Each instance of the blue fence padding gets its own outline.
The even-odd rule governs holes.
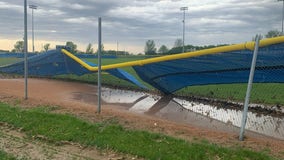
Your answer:
[[[26,54],[22,53],[0,53],[0,58],[24,58],[24,55]],[[28,55],[27,53],[28,57],[34,56],[38,54],[32,53],[28,53]]]
[[[82,59],[89,58],[97,58],[97,55],[91,54],[74,54],[75,56]],[[114,59],[118,57],[114,55],[113,55],[102,55],[101,58],[105,58]]]
[[[66,74],[72,74],[81,75],[91,73],[93,73],[88,70],[75,61],[64,54],[59,50],[50,50],[48,52],[36,55],[28,58],[28,71],[29,75],[40,76],[52,76]],[[113,69],[105,71],[107,72],[114,76],[132,83],[142,88],[146,88],[142,84],[131,75],[124,71],[120,69]],[[24,61],[22,61],[17,63],[6,66],[0,67],[0,72],[4,73],[17,74],[24,74]],[[89,62],[88,63],[94,66],[97,65]]]
[[[0,58],[24,58],[24,53],[0,53]],[[97,55],[93,54],[73,54],[77,57],[82,59],[91,58],[97,58]],[[100,57],[105,58],[114,59],[118,57],[114,55],[103,55]],[[28,53],[28,57],[34,56],[40,54],[44,54],[42,53],[37,53],[39,54],[33,53]]]
[[[143,80],[164,93],[169,94],[174,92],[184,87],[198,85],[219,84],[242,83],[247,83],[248,81],[251,64],[253,53],[254,51],[246,50],[232,52],[220,53],[212,55],[206,55],[197,57],[175,60],[156,63],[139,66],[134,66],[135,70],[142,80]],[[283,43],[260,48],[259,51],[256,65],[256,69],[254,78],[254,82],[259,83],[284,83],[284,43]]]

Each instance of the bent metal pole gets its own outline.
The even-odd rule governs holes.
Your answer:
[[[258,34],[256,37],[255,44],[255,46],[253,55],[253,59],[252,60],[250,72],[248,84],[247,88],[245,101],[243,114],[241,123],[241,127],[240,131],[239,140],[242,141],[244,140],[244,134],[247,118],[247,116],[249,101],[251,93],[252,86],[254,75],[255,68],[256,64],[257,57],[259,45],[260,37]]]
[[[98,22],[98,70],[97,75],[98,73],[98,84],[97,88],[99,89],[97,89],[98,95],[98,105],[97,112],[100,113],[101,111],[101,17],[99,17]]]

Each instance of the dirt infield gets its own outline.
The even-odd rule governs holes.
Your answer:
[[[0,101],[6,102],[24,107],[34,107],[40,105],[46,105],[59,106],[55,112],[66,113],[71,113],[81,118],[95,122],[108,119],[118,119],[119,123],[128,128],[146,130],[154,132],[162,133],[192,141],[203,139],[225,146],[237,146],[249,148],[259,151],[267,150],[272,154],[278,157],[284,158],[284,141],[279,140],[272,138],[253,134],[249,134],[243,142],[238,141],[238,133],[227,132],[214,130],[189,124],[183,124],[162,119],[149,115],[132,112],[127,110],[128,107],[122,104],[108,104],[103,101],[102,111],[101,115],[96,113],[96,105],[97,101],[96,92],[96,87],[91,85],[73,82],[67,82],[54,80],[40,79],[29,79],[28,86],[29,91],[28,94],[29,100],[24,100],[24,79],[0,79]],[[83,93],[84,95],[80,95],[79,93]],[[92,96],[83,96],[85,95],[90,95]]]

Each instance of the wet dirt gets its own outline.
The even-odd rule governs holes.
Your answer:
[[[284,158],[284,141],[277,139],[252,133],[246,135],[246,139],[242,142],[238,141],[238,133],[233,129],[223,130],[215,129],[209,125],[200,126],[193,123],[184,123],[175,119],[182,118],[181,116],[167,115],[168,119],[164,118],[162,113],[168,113],[172,110],[177,110],[176,108],[166,107],[160,107],[156,105],[155,109],[149,109],[144,112],[149,110],[148,114],[142,114],[133,110],[128,110],[139,101],[144,100],[150,95],[145,95],[129,102],[125,103],[118,103],[114,101],[110,103],[103,102],[102,111],[101,115],[96,113],[97,102],[96,91],[96,86],[73,82],[66,82],[54,80],[40,79],[29,79],[28,85],[29,89],[29,100],[24,100],[24,79],[0,79],[0,99],[2,102],[6,102],[24,107],[34,107],[40,105],[44,105],[61,106],[54,112],[65,113],[70,113],[89,121],[96,122],[103,120],[114,119],[127,128],[145,130],[161,133],[185,139],[190,141],[206,139],[210,142],[219,144],[225,146],[239,146],[253,149],[258,151],[269,150],[270,154],[274,155],[278,157]],[[129,96],[134,96],[130,91]],[[211,124],[204,121],[204,124]],[[118,96],[116,100],[121,100]],[[141,109],[138,105],[137,110]],[[167,108],[169,111],[164,112]]]

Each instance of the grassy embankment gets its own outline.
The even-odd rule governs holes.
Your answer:
[[[0,150],[0,160],[16,160],[16,158],[10,155],[5,152]]]
[[[0,103],[0,121],[21,129],[28,137],[45,137],[44,140],[50,143],[55,143],[60,144],[60,141],[67,141],[79,143],[84,146],[95,146],[101,149],[110,149],[122,153],[134,155],[147,159],[158,159],[169,160],[190,159],[195,160],[209,159],[248,160],[252,159],[264,160],[275,159],[263,152],[256,152],[240,147],[233,147],[227,148],[214,144],[212,144],[204,140],[196,140],[196,142],[191,142],[155,133],[150,133],[146,131],[130,130],[125,128],[112,119],[97,123],[88,122],[66,114],[56,114],[49,112],[57,108],[51,107],[42,107],[31,109],[23,109],[12,107],[6,104]]]
[[[20,61],[24,59],[21,58],[0,58],[0,66],[2,66],[12,64]]]

